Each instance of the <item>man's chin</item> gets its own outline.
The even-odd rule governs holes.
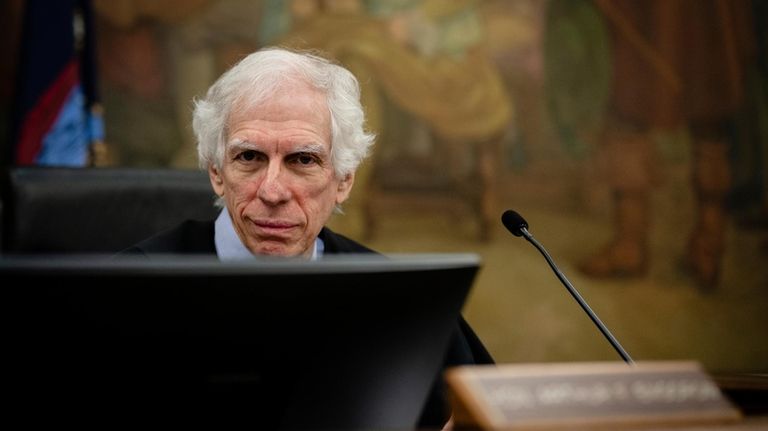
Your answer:
[[[307,252],[296,247],[292,247],[285,244],[277,243],[273,243],[261,243],[249,249],[257,256],[273,257],[283,257],[287,258],[302,257],[307,257]]]

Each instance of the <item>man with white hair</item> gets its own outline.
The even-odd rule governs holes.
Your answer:
[[[365,131],[358,82],[348,70],[317,56],[268,47],[251,54],[225,73],[196,104],[193,117],[193,128],[198,140],[198,153],[201,167],[207,170],[222,211],[215,221],[188,221],[129,248],[124,252],[143,254],[214,254],[224,261],[259,255],[294,257],[317,259],[325,254],[348,253],[375,253],[368,248],[324,227],[331,215],[348,197],[354,182],[356,168],[369,152],[375,137]],[[445,366],[492,362],[490,355],[464,319],[459,319],[453,341],[446,356]],[[424,409],[420,426],[437,427],[444,425],[449,415],[441,378],[438,377]]]
[[[193,117],[193,128],[198,140],[198,153],[201,167],[208,172],[222,212],[214,224],[189,221],[162,235],[141,243],[129,250],[140,253],[216,253],[223,261],[254,255],[299,256],[315,259],[324,253],[371,252],[367,248],[323,227],[331,215],[348,197],[354,182],[355,170],[368,153],[375,137],[363,129],[364,118],[357,81],[349,71],[320,57],[277,49],[264,49],[248,56],[222,76],[196,104]]]

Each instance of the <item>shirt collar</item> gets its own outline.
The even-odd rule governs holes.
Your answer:
[[[224,207],[215,221],[215,228],[214,241],[218,258],[222,261],[233,261],[247,259],[252,259],[254,256],[240,240],[235,230],[227,209]],[[316,260],[322,257],[324,250],[324,242],[318,236],[314,243],[312,256],[309,260]]]

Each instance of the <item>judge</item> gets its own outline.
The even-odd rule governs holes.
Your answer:
[[[314,55],[274,48],[266,48],[249,55],[225,73],[212,85],[203,99],[196,101],[192,124],[197,140],[200,166],[208,172],[221,212],[214,221],[188,221],[139,243],[123,252],[150,256],[154,254],[215,254],[222,261],[261,255],[320,259],[326,254],[349,253],[375,253],[370,249],[323,226],[348,197],[353,186],[357,167],[368,154],[374,142],[374,136],[364,130],[364,117],[357,80],[347,69]],[[445,366],[492,362],[490,355],[465,321],[460,318],[445,360]],[[441,376],[436,376],[435,384],[423,411],[419,427],[442,427],[450,417]]]

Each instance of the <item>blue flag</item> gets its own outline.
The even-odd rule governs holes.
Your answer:
[[[89,151],[92,143],[103,140],[103,122],[97,102],[91,7],[89,0],[26,0],[18,79],[17,120],[15,124],[15,134],[14,161],[16,165],[85,166],[89,160]]]

